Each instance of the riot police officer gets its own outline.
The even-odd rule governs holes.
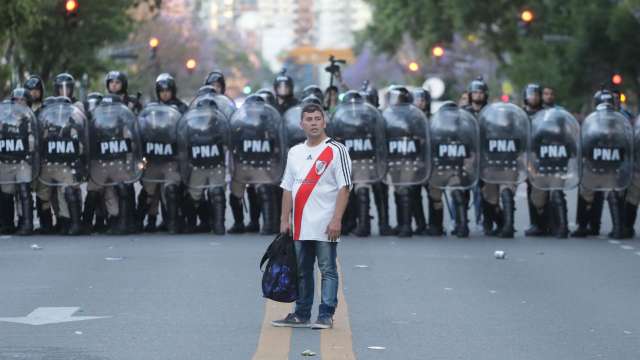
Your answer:
[[[299,102],[294,95],[294,84],[293,80],[290,76],[286,74],[286,68],[275,78],[273,83],[273,87],[276,97],[277,109],[282,116],[290,108],[298,104]]]
[[[379,233],[380,236],[391,236],[396,234],[396,230],[389,225],[389,187],[385,182],[380,181],[372,184],[372,188],[374,199],[374,203],[377,209]],[[366,81],[361,90],[361,94],[367,103],[378,109],[380,108],[378,90],[372,86]]]
[[[182,115],[188,110],[188,106],[181,100],[177,96],[177,88],[176,83],[174,77],[167,73],[163,73],[156,78],[155,87],[156,94],[158,102],[164,104],[169,105],[175,107]]]
[[[416,228],[414,233],[419,234],[424,234],[430,236],[439,236],[444,235],[443,218],[443,213],[442,190],[429,187],[428,183],[415,185],[412,190],[414,195],[412,196],[413,204],[412,210],[413,216],[416,222]],[[429,91],[422,88],[417,88],[412,91],[414,105],[423,111],[428,121],[431,117],[431,95]],[[423,185],[427,194],[429,210],[429,224],[426,223],[422,199],[422,189]]]
[[[576,237],[598,236],[600,234],[601,220],[604,203],[604,192],[598,191],[593,191],[580,186],[577,199],[576,222],[578,226],[570,235]],[[609,104],[612,108],[614,105],[614,98],[612,92],[607,89],[603,88],[594,93],[593,102],[595,109],[601,104]]]
[[[384,110],[383,115],[385,122],[389,164],[388,180],[394,187],[394,196],[396,204],[397,218],[397,236],[402,237],[412,237],[412,186],[424,183],[428,179],[430,170],[430,154],[428,122],[423,112],[413,105],[411,93],[404,87],[394,85],[389,88],[388,95],[388,107]]]
[[[105,86],[108,93],[119,96],[123,104],[129,108],[136,116],[142,109],[142,104],[140,101],[140,94],[136,99],[128,95],[128,77],[124,72],[118,71],[110,71],[105,78]]]
[[[54,191],[57,192],[58,208],[58,222],[61,234],[80,235],[83,231],[81,220],[82,199],[80,187],[86,176],[85,149],[86,149],[85,132],[87,121],[84,111],[84,105],[78,101],[74,102],[73,93],[74,81],[71,75],[64,73],[57,76],[54,81],[54,93],[57,97],[44,106],[39,116],[40,124],[42,153],[40,182],[45,185],[38,192],[38,197],[45,203],[49,202]]]
[[[209,85],[213,87],[215,91],[219,94],[224,95],[226,91],[226,83],[224,75],[221,71],[216,70],[209,73],[205,79],[202,85]]]
[[[44,195],[45,186],[37,181],[34,184],[35,192],[41,195],[36,197],[36,211],[39,219],[40,227],[40,231],[44,233],[51,233],[53,230],[53,217],[49,200],[49,195]],[[32,101],[31,108],[37,119],[38,117],[44,102],[45,92],[44,83],[40,77],[36,75],[32,75],[24,82],[24,88],[29,91],[31,100]],[[41,197],[42,196],[46,197],[47,201],[45,203]]]
[[[546,207],[551,193],[533,187],[529,181],[527,181],[527,198],[530,222],[530,227],[525,232],[525,236],[543,236],[548,235],[554,230],[550,227],[551,223],[550,211]],[[542,89],[540,85],[535,83],[530,83],[523,89],[523,98],[524,106],[523,108],[531,120],[535,114],[542,110]],[[568,236],[568,229],[566,221],[561,221],[562,223],[555,230],[557,236],[563,238]],[[564,200],[564,193],[556,194]],[[566,205],[563,218],[566,220]],[[564,203],[558,199],[557,204]]]
[[[196,213],[200,218],[201,223],[206,222],[206,229],[211,229],[216,235],[223,235],[225,231],[225,202],[226,168],[226,153],[228,138],[228,119],[218,108],[212,97],[203,97],[186,113],[179,123],[178,134],[178,142],[181,159],[181,169],[182,177],[188,189],[183,206],[186,218],[187,230],[196,229]],[[202,206],[209,209],[205,212],[201,211]]]
[[[486,185],[480,180],[474,190],[475,195],[473,199],[478,199],[477,194],[480,193],[480,210],[482,214],[482,219],[483,231],[485,235],[493,235],[497,234],[498,230],[502,225],[502,215],[500,212],[500,207],[498,203],[489,203],[482,195],[482,189],[486,186],[492,190],[491,192],[497,193],[497,188],[495,184]],[[482,110],[487,106],[489,98],[489,89],[487,84],[481,76],[469,82],[466,91],[466,104],[464,104],[464,94],[460,106],[465,110],[469,112],[477,118]],[[478,213],[475,217],[478,218]],[[462,230],[465,231],[464,227]]]
[[[14,194],[18,203],[18,211],[19,219],[16,234],[21,235],[30,235],[33,231],[33,201],[31,191],[31,183],[37,176],[37,142],[36,119],[30,108],[31,102],[29,91],[23,88],[16,88],[12,93],[11,99],[0,102],[0,204],[3,210],[0,219],[0,233],[11,233],[15,230],[14,217]]]

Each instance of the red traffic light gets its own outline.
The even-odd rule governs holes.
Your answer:
[[[67,12],[68,13],[74,13],[77,11],[78,7],[78,1],[76,0],[66,0],[65,5],[65,9]]]
[[[522,21],[526,23],[530,23],[534,20],[535,16],[533,12],[530,10],[525,10],[521,12],[521,16],[520,17]]]
[[[444,56],[445,51],[443,47],[438,45],[439,46],[434,46],[432,49],[432,55],[438,58]]]
[[[505,103],[508,103],[510,100],[510,96],[506,94],[502,94],[504,95],[501,95],[501,101]]]
[[[619,74],[614,74],[611,79],[612,84],[617,85],[621,85],[623,81],[623,79],[621,75]]]

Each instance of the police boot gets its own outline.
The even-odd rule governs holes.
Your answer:
[[[527,200],[530,222],[530,226],[525,232],[525,236],[537,237],[546,235],[543,223],[544,211],[536,208],[531,200],[530,194],[530,190],[529,190]],[[528,189],[532,186],[528,183]]]
[[[443,225],[444,208],[441,205],[440,209],[436,209],[433,199],[429,199],[429,224],[425,232],[425,235],[430,236],[441,236],[446,235]],[[443,205],[442,203],[439,204]]]
[[[30,183],[20,183],[18,186],[20,204],[22,212],[22,216],[23,220],[20,227],[15,234],[20,235],[31,235],[33,232],[33,202]]]
[[[243,209],[242,198],[236,197],[232,192],[229,197],[229,202],[234,220],[234,224],[227,232],[230,234],[240,234],[245,232],[244,219],[244,214]]]
[[[50,209],[44,209],[44,205],[42,201],[38,198],[36,198],[36,207],[39,220],[39,227],[38,232],[41,234],[51,234],[53,231],[52,214]]]
[[[481,205],[483,221],[482,220],[483,232],[486,236],[495,236],[499,230],[499,226],[494,227],[494,224],[497,224],[497,219],[498,215],[497,210],[497,206],[491,204],[484,199],[481,199]]]
[[[211,232],[210,220],[212,216],[211,213],[212,210],[209,202],[203,194],[201,199],[198,203],[196,209],[196,213],[199,220],[199,224],[196,228],[196,233],[207,233]]]
[[[388,186],[381,182],[372,185],[373,194],[378,216],[379,236],[390,236],[395,235],[395,231],[389,225],[389,216],[388,212],[389,208],[388,199]]]
[[[65,200],[67,201],[70,217],[70,221],[68,230],[66,235],[75,236],[83,234],[82,218],[82,201],[81,196],[80,189],[70,187],[66,187],[64,191]]]
[[[149,209],[147,192],[142,188],[139,193],[137,198],[136,217],[137,226],[140,231],[147,232],[147,228],[144,227],[144,220],[147,215],[148,209]],[[155,232],[155,222],[153,222],[153,231],[148,232]],[[147,224],[151,224],[150,218]],[[146,226],[149,227],[149,225]]]
[[[554,227],[552,231],[553,235],[558,238],[567,238],[569,234],[568,223],[567,205],[564,192],[557,190],[551,192],[551,199],[552,208],[548,210],[553,214],[554,223]]]
[[[356,198],[354,193],[350,192],[348,199],[347,207],[343,215],[342,222],[342,229],[341,231],[342,235],[347,235],[354,231],[356,224],[357,219]]]
[[[179,234],[179,221],[178,216],[179,216],[178,193],[179,189],[177,185],[172,184],[167,186],[165,190],[166,206],[166,218],[165,222],[168,234]]]
[[[624,223],[625,221],[623,236],[625,238],[633,238],[635,234],[634,228],[637,217],[637,212],[638,206],[625,201],[624,210]]]
[[[255,186],[248,186],[246,190],[248,200],[250,220],[249,224],[245,226],[244,231],[250,233],[258,233],[260,230],[260,205]]]
[[[182,232],[186,233],[195,233],[196,231],[197,220],[195,202],[189,194],[183,199],[182,206],[182,210],[186,220],[186,222]]]
[[[157,216],[153,215],[149,215],[148,217],[147,215],[147,223],[145,227],[144,228],[144,232],[150,233],[154,233],[158,231],[157,226]]]
[[[370,201],[369,188],[364,187],[357,189],[356,194],[357,204],[356,204],[358,223],[353,233],[356,236],[361,237],[365,237],[370,236],[371,232],[371,219],[369,214],[370,206]]]
[[[504,189],[500,194],[501,203],[502,205],[503,223],[501,228],[497,236],[503,238],[513,238],[515,233],[514,224],[515,203],[514,199],[514,195],[511,189]]]
[[[608,195],[607,200],[609,206],[612,225],[612,229],[608,236],[615,239],[623,239],[623,228],[624,224],[623,213],[623,204],[621,196],[615,191],[611,191]]]
[[[422,200],[422,193],[421,195],[422,185],[417,185],[412,188],[413,197],[412,195],[412,216],[415,220],[416,224],[416,228],[413,232],[416,234],[424,234],[427,228],[423,205]]]
[[[13,195],[2,192],[0,192],[0,207],[4,210],[0,216],[0,234],[12,234],[15,232],[14,215]]]
[[[279,227],[277,226],[276,211],[276,206],[274,196],[273,186],[269,185],[260,185],[257,189],[260,198],[260,202],[262,206],[261,212],[263,216],[263,221],[262,228],[260,232],[261,235],[273,235],[279,233]]]
[[[410,187],[406,186],[402,186],[397,189],[394,194],[397,208],[396,207],[398,225],[397,228],[397,236],[403,238],[412,236],[411,218],[412,214],[412,206],[411,191]]]
[[[576,217],[576,222],[578,227],[570,234],[572,238],[573,237],[581,238],[589,236],[589,224],[590,208],[588,203],[583,197],[578,194],[577,206]]]
[[[601,222],[602,214],[604,206],[604,192],[596,192],[594,196],[594,200],[591,206],[589,217],[589,236],[600,236]]]
[[[93,229],[93,219],[95,214],[97,202],[99,197],[99,192],[93,191],[88,191],[85,198],[84,207],[82,215],[82,223],[84,228],[91,232]]]
[[[455,209],[455,228],[454,232],[457,237],[462,238],[466,238],[469,236],[468,219],[468,198],[465,193],[461,190],[453,190],[451,193]]]
[[[208,197],[210,204],[210,209],[209,226],[212,230],[214,234],[219,235],[225,235],[225,213],[226,209],[225,204],[225,190],[223,186],[208,189]]]
[[[118,223],[117,228],[119,234],[127,234],[132,233],[132,225],[130,219],[132,216],[133,209],[131,206],[129,187],[127,184],[121,184],[116,185],[116,190],[118,198]]]

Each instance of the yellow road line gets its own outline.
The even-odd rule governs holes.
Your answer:
[[[252,359],[255,360],[287,360],[290,351],[292,330],[291,328],[278,328],[271,325],[271,320],[282,319],[293,310],[293,304],[275,302],[270,300],[266,300],[265,307],[265,313],[261,329],[260,336],[255,354]]]
[[[322,360],[355,360],[356,358],[353,350],[352,337],[352,333],[349,320],[348,307],[343,290],[343,278],[340,265],[338,262],[338,272],[340,281],[340,285],[338,291],[338,305],[334,317],[334,328],[329,330],[321,330],[320,352]]]

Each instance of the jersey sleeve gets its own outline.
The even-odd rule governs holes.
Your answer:
[[[334,149],[337,153],[337,157],[334,168],[334,173],[339,189],[345,186],[351,189],[352,187],[351,170],[352,166],[350,157],[346,148],[340,144],[339,144],[334,147]]]
[[[294,176],[292,168],[293,168],[292,158],[291,154],[292,152],[291,150],[288,152],[286,165],[283,177],[280,186],[283,189],[287,191],[292,191],[294,183]]]

